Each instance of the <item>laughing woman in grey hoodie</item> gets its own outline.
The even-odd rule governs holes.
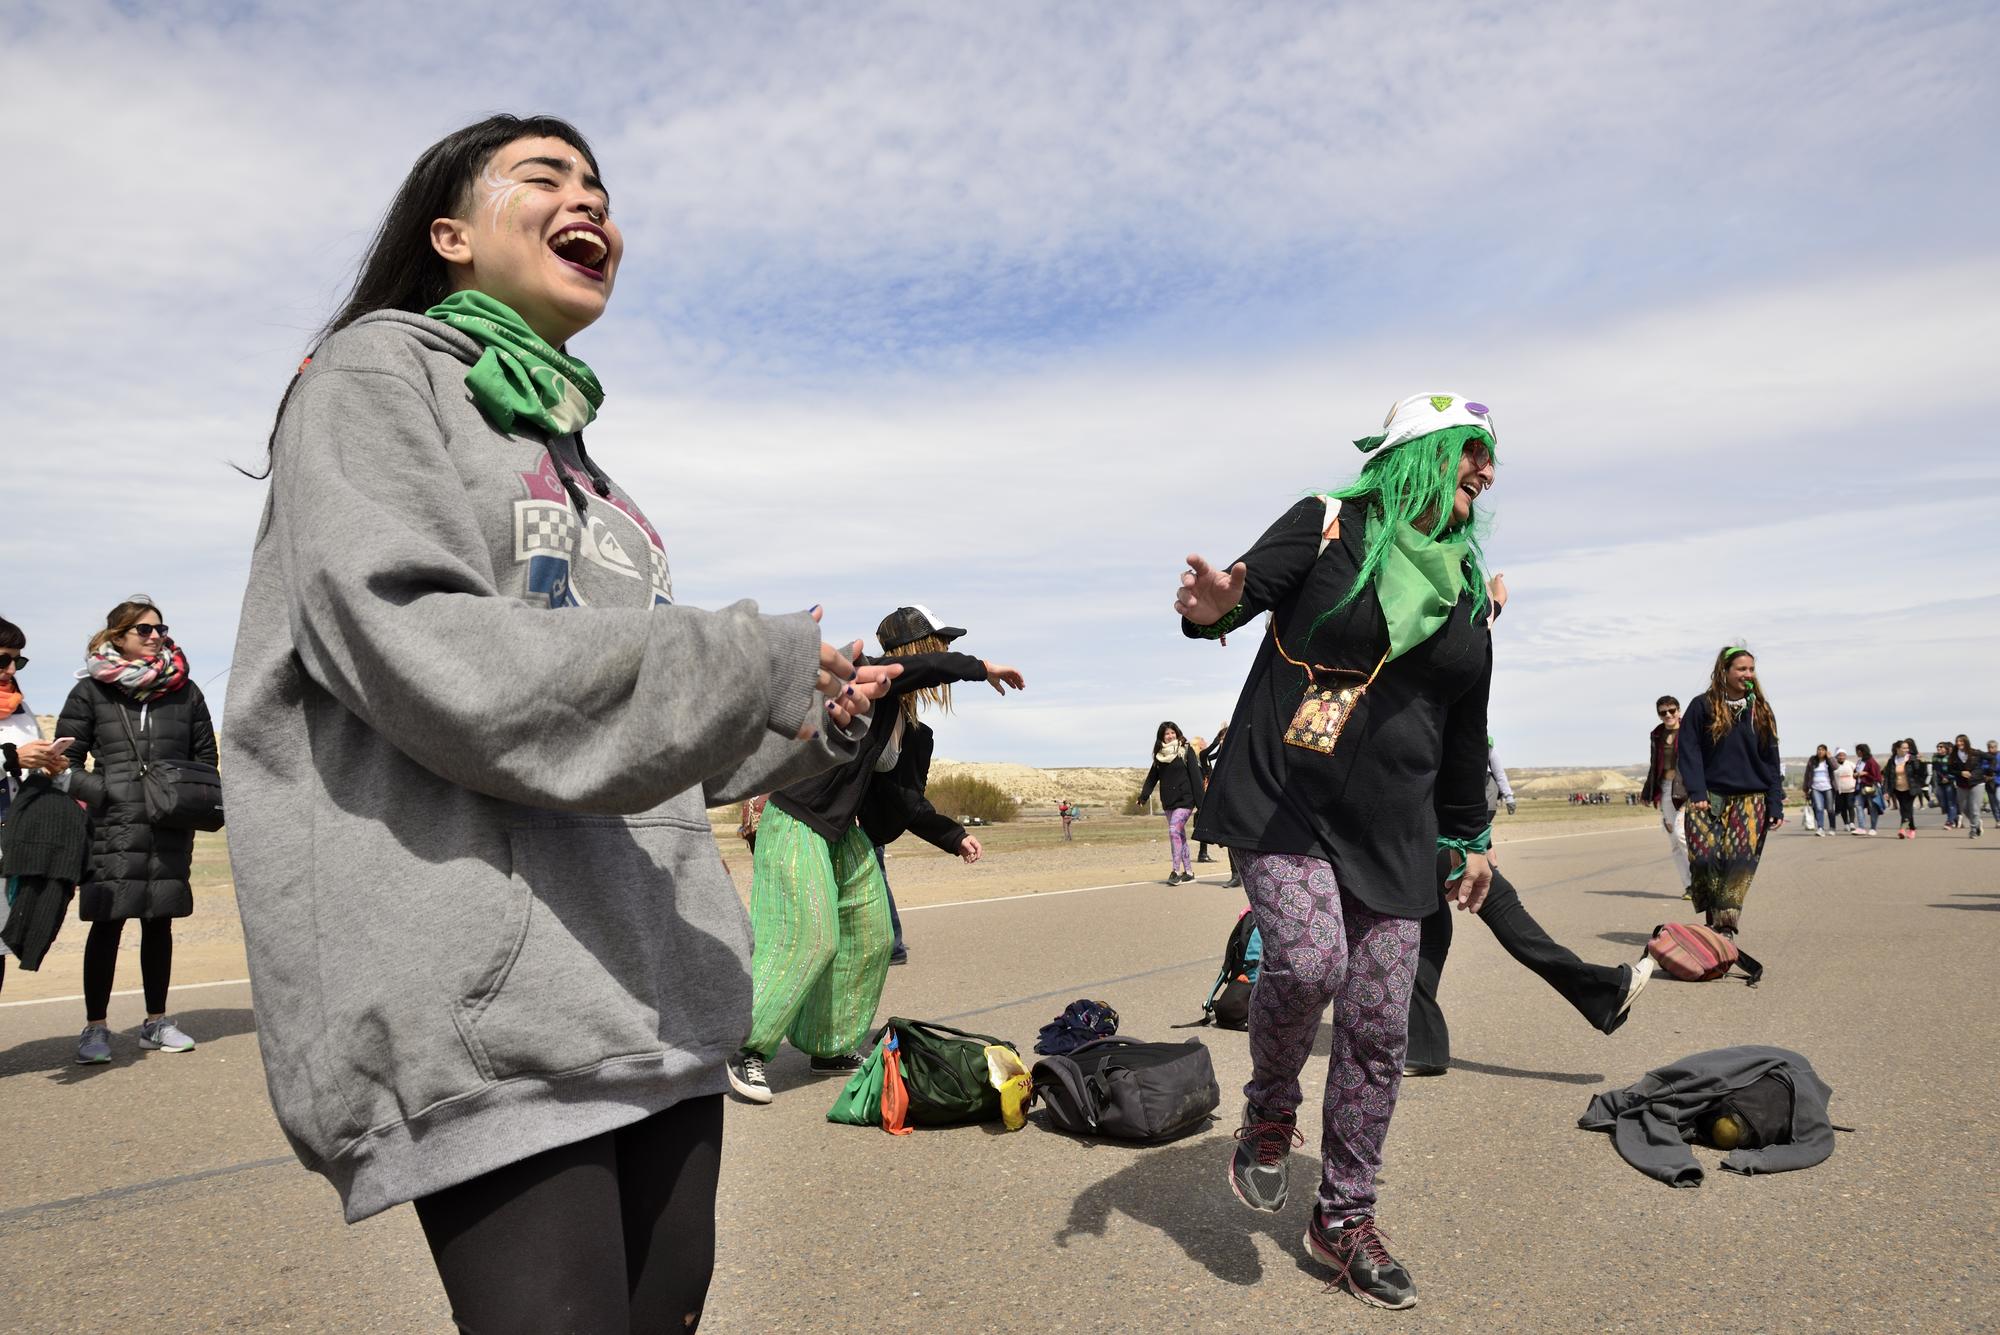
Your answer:
[[[243,609],[225,742],[233,863],[273,1107],[301,1161],[337,1187],[350,1222],[413,1200],[459,1324],[470,1331],[688,1329],[699,1319],[711,1268],[725,1062],[751,1026],[748,928],[704,811],[848,760],[895,667],[860,668],[820,638],[816,612],[770,617],[745,601],[715,612],[677,605],[659,533],[586,452],[582,434],[604,396],[593,374],[564,347],[604,312],[624,246],[588,143],[565,122],[501,116],[454,133],[421,156],[391,205],[350,294],[287,391],[271,441],[270,484]]]

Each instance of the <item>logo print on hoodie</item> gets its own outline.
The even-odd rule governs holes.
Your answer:
[[[538,470],[520,475],[526,496],[514,502],[515,559],[528,565],[527,585],[530,596],[550,607],[584,606],[589,602],[576,588],[572,562],[579,558],[593,568],[649,583],[653,605],[672,603],[671,581],[661,540],[648,521],[620,497],[598,497],[591,489],[592,479],[576,470],[568,470],[591,502],[581,522],[549,456],[543,453]],[[643,569],[632,553],[642,547],[646,555]]]

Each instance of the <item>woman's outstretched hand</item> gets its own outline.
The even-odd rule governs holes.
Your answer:
[[[835,725],[844,729],[856,718],[870,715],[874,702],[886,695],[890,682],[902,672],[901,664],[855,666],[862,656],[863,642],[858,639],[847,646],[838,648],[822,641],[815,688],[824,698],[824,708]],[[798,740],[808,740],[817,735],[817,725],[809,720],[796,735]],[[810,613],[816,623],[821,620],[822,610],[816,606]]]
[[[1213,625],[1241,602],[1247,576],[1247,566],[1241,560],[1225,571],[1217,571],[1196,553],[1186,557],[1188,569],[1182,575],[1175,603],[1176,612],[1194,625]]]
[[[1008,686],[1017,691],[1023,691],[1025,687],[1024,677],[1017,669],[985,660],[986,680],[998,694],[1005,695]]]
[[[1486,900],[1492,881],[1492,866],[1487,856],[1480,853],[1463,854],[1453,849],[1453,866],[1464,865],[1464,873],[1458,880],[1447,885],[1445,895],[1447,902],[1453,904],[1461,911],[1478,912]]]

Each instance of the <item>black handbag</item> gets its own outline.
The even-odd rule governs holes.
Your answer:
[[[1150,1143],[1165,1142],[1205,1126],[1221,1100],[1208,1049],[1196,1039],[1178,1043],[1151,1043],[1113,1036],[1083,1045],[1068,1055],[1050,1056],[1034,1064],[1032,1100],[1043,1105],[1050,1128],[1079,1135],[1096,1135]]]
[[[144,752],[122,701],[114,702],[140,765],[139,773],[148,824],[161,828],[216,832],[224,827],[223,786],[218,768],[195,760],[152,760],[149,740]]]

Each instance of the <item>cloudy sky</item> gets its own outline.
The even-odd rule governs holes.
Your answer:
[[[0,8],[0,91],[15,145],[0,350],[14,370],[0,612],[28,630],[30,704],[53,712],[104,609],[137,589],[157,597],[212,697],[225,704],[235,619],[263,487],[226,467],[257,462],[277,398],[409,164],[434,139],[493,110],[569,116],[596,147],[629,244],[611,314],[573,344],[609,390],[592,448],[665,532],[683,601],[826,607],[835,633],[865,633],[893,605],[919,600],[972,631],[964,646],[1027,672],[1022,698],[970,697],[940,730],[942,755],[1046,764],[1137,763],[1162,716],[1205,734],[1226,717],[1253,647],[1184,642],[1169,605],[1184,553],[1231,559],[1298,495],[1353,476],[1352,446],[1402,394],[1458,390],[1493,406],[1503,439],[1489,550],[1515,594],[1499,632],[1493,730],[1517,766],[1640,760],[1656,694],[1698,692],[1718,646],[1749,638],[1792,753],[1816,743],[2000,732],[2000,352],[1999,20],[1989,4],[1020,4],[299,4],[16,2]]]

